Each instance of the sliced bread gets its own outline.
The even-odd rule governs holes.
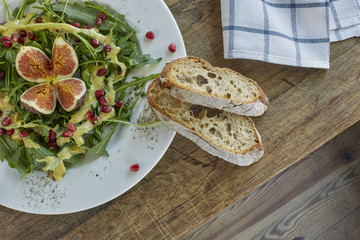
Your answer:
[[[206,61],[197,57],[188,56],[188,57],[176,59],[165,66],[160,76],[161,85],[173,96],[182,100],[196,104],[231,112],[241,115],[252,116],[260,116],[266,111],[269,101],[265,94],[256,82],[230,69],[214,67]]]
[[[159,79],[155,79],[148,88],[147,97],[151,107],[160,120],[169,127],[196,143],[199,147],[212,154],[230,162],[242,166],[247,166],[259,160],[262,156],[264,152],[260,136],[256,129],[252,120],[245,116],[241,116],[231,113],[217,110],[213,113],[214,110],[198,105],[188,103],[175,98],[161,88]]]

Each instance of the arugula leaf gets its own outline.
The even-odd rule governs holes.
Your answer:
[[[78,154],[71,157],[72,158],[66,159],[64,161],[64,163],[66,167],[70,167],[75,164],[79,162],[81,160],[82,156],[82,154]]]
[[[2,135],[4,136],[0,136],[0,160],[3,161],[4,161],[5,158],[9,158],[14,154],[14,150],[17,146],[17,144],[9,139],[9,137]]]
[[[145,83],[150,80],[154,79],[160,75],[159,73],[157,74],[153,74],[143,78],[139,78],[135,77],[135,80],[131,82],[123,84],[124,85],[119,86],[116,90],[116,92],[124,91],[127,88],[131,86],[137,85]]]
[[[9,51],[8,49],[5,55],[5,59],[9,62],[13,64],[15,64],[16,55],[17,55],[15,51],[13,49],[9,49]]]
[[[22,93],[36,84],[25,81],[19,76],[15,68],[16,53],[22,45],[15,44],[9,49],[0,44],[0,69],[6,72],[5,80],[0,81],[1,91],[7,94],[22,124],[33,123],[36,127],[29,129],[31,132],[30,136],[33,141],[39,144],[40,148],[26,148],[22,143],[18,143],[5,135],[0,137],[0,161],[7,159],[10,166],[25,174],[35,169],[40,170],[45,163],[38,163],[35,159],[42,159],[51,156],[55,156],[61,149],[53,149],[47,147],[48,135],[48,128],[57,128],[60,132],[67,128],[67,122],[71,119],[73,112],[67,112],[58,104],[54,112],[49,115],[37,115],[26,110],[19,102]],[[68,0],[63,1],[43,0],[23,0],[22,4],[13,12],[13,16],[18,20],[23,18],[26,8],[36,1],[39,5],[33,8],[42,10],[40,14],[35,14],[28,23],[38,16],[50,16],[50,24],[77,22],[87,25],[93,25],[100,11],[108,15],[108,19],[98,28],[100,33],[114,40],[115,45],[121,49],[117,57],[119,61],[124,63],[128,72],[134,67],[157,63],[162,59],[153,59],[149,54],[141,54],[135,33],[138,31],[126,21],[124,16],[106,9],[91,2],[72,2]],[[151,75],[144,78],[136,78],[130,83],[125,81],[126,76],[113,84],[117,99],[124,99],[124,103],[120,109],[116,109],[115,118],[97,123],[94,129],[85,135],[85,144],[83,148],[98,154],[108,156],[106,148],[118,124],[141,125],[129,123],[134,108],[138,100],[144,96],[144,87],[146,82],[159,75]],[[102,46],[95,49],[90,43],[92,37],[84,32],[80,33],[72,32],[64,32],[64,38],[73,44],[79,59],[79,67],[77,72],[86,83],[88,89],[92,86],[91,79],[90,64],[100,64],[105,66],[108,72],[105,76],[105,84],[119,70],[119,66],[110,61],[102,50]],[[55,31],[41,30],[32,32],[36,35],[36,41],[27,42],[26,46],[33,46],[42,50],[51,58],[54,39],[57,35]],[[69,166],[78,162],[83,154],[78,154],[64,161]],[[92,109],[97,117],[100,113],[101,106],[97,106]],[[126,99],[129,87],[135,93],[133,97]],[[104,90],[108,90],[107,85]]]
[[[19,173],[24,174],[30,173],[35,166],[35,165],[34,161],[28,161],[31,160],[23,156],[26,155],[26,148],[23,146],[18,147],[15,152],[11,158],[7,158],[9,166],[12,168],[15,168]]]
[[[44,147],[40,146],[39,148],[28,148],[28,153],[32,156],[34,160],[37,159],[41,159],[45,158],[49,156],[55,156],[55,154],[49,150]]]
[[[105,9],[90,2],[81,3],[75,2],[69,2],[66,7],[66,2],[60,2],[53,5],[52,8],[53,11],[58,13],[64,13],[68,16],[64,19],[67,21],[76,21],[82,24],[87,25],[93,25],[95,19],[98,15],[99,11],[104,12],[108,17],[107,21],[104,21],[102,25],[99,27],[99,31],[102,32],[104,31],[109,32],[116,23],[117,25],[115,29],[115,32],[123,33],[127,33],[132,31],[136,31],[134,27],[130,26],[126,21],[123,15],[120,15],[115,13],[111,13],[105,10]]]
[[[35,165],[35,164],[33,160],[23,156],[26,156],[26,150],[24,146],[19,146],[16,142],[11,140],[10,137],[4,135],[0,137],[0,159],[2,162],[6,158],[8,162],[8,164],[11,168],[15,168],[18,172],[22,174],[26,174],[31,172]]]
[[[109,155],[107,151],[106,152],[106,148],[110,140],[116,129],[117,125],[116,123],[111,130],[101,141],[91,148],[89,148],[85,146],[80,146],[83,148],[90,151],[95,153],[99,155],[106,156],[108,157]]]

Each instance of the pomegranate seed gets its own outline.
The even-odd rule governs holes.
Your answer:
[[[135,172],[139,171],[140,165],[136,163],[137,164],[133,164],[130,166],[130,170],[131,172]]]
[[[93,117],[94,116],[94,112],[91,110],[90,110],[85,114],[84,118],[85,116],[85,119],[88,119]]]
[[[168,50],[173,53],[176,52],[176,44],[173,42],[169,45]]]
[[[106,106],[107,104],[107,102],[105,98],[103,97],[99,97],[98,100],[101,106]]]
[[[11,41],[11,38],[7,36],[3,36],[2,38],[2,42],[9,41]]]
[[[8,116],[7,116],[3,119],[2,124],[4,126],[9,126],[11,123],[11,118]]]
[[[24,30],[20,30],[19,32],[19,36],[25,38],[27,36],[27,32]]]
[[[48,141],[48,146],[49,146],[56,149],[57,147],[58,149],[58,147],[57,143],[55,139],[52,139]]]
[[[3,112],[4,111],[0,110],[0,118],[2,116]]]
[[[108,53],[111,52],[112,49],[111,48],[109,45],[105,45],[104,47],[104,51]]]
[[[99,98],[104,96],[105,94],[106,93],[102,90],[96,90],[95,93],[96,98]]]
[[[4,41],[3,43],[6,48],[11,48],[12,46],[12,42],[10,41]]]
[[[102,106],[101,108],[101,112],[108,113],[110,113],[112,110],[113,109],[109,106]]]
[[[98,19],[97,17],[95,21],[98,26],[101,26],[102,24],[102,20],[99,16]]]
[[[103,21],[107,19],[107,15],[105,13],[101,12],[99,12],[98,15],[101,20],[103,20]]]
[[[71,25],[78,28],[81,26],[80,23],[76,22],[71,22]]]
[[[81,41],[78,37],[74,37],[74,41],[78,43],[82,42]]]
[[[123,106],[123,102],[124,101],[120,100],[116,103],[116,107],[119,108],[121,108],[122,104]]]
[[[150,31],[146,33],[146,38],[152,40],[156,37],[155,36],[153,32],[151,31]]]
[[[25,40],[24,39],[23,37],[19,37],[18,42],[20,43],[18,44],[24,45]]]
[[[25,130],[21,131],[19,135],[21,137],[19,138],[24,138],[28,136],[29,136],[29,131],[28,130]]]
[[[104,68],[102,68],[97,71],[97,76],[104,76],[106,73],[106,69]]]
[[[73,132],[69,130],[67,130],[63,132],[62,136],[65,137],[72,137],[73,136]]]
[[[43,20],[41,17],[37,17],[35,21],[37,23],[42,23],[42,19]]]
[[[49,139],[52,140],[56,139],[56,135],[57,135],[55,131],[53,130],[49,130]]]
[[[0,136],[4,135],[6,132],[6,130],[1,128],[0,131]]]
[[[14,42],[18,42],[19,38],[19,34],[18,36],[16,33],[13,33],[11,36],[11,41]]]
[[[13,129],[9,129],[11,130],[6,130],[6,134],[9,136],[13,135],[15,132],[15,130]]]
[[[96,48],[100,46],[100,44],[101,44],[99,40],[95,39],[93,39],[91,40],[91,44],[93,47],[97,47]]]
[[[34,33],[33,32],[29,32],[28,35],[30,40],[32,40],[32,41],[36,39],[36,37]]]
[[[118,75],[121,75],[122,73],[122,69],[119,69],[117,72]]]
[[[95,125],[98,121],[98,117],[94,116],[93,115],[90,119],[93,125],[94,124]]]
[[[74,132],[78,129],[77,128],[74,123],[69,122],[67,126],[69,131]]]
[[[83,28],[86,29],[92,29],[94,27],[90,25],[84,25]]]
[[[3,79],[5,76],[5,71],[0,71],[0,79]]]

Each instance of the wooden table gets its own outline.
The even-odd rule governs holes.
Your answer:
[[[238,167],[208,154],[186,139],[177,135],[167,152],[158,164],[149,175],[128,192],[110,202],[90,210],[61,216],[42,216],[23,213],[0,207],[0,236],[9,239],[50,239],[55,238],[90,239],[170,239],[185,236],[220,213],[228,210],[251,192],[314,151],[360,120],[360,38],[353,38],[342,42],[331,44],[331,70],[321,70],[291,67],[247,60],[224,60],[223,55],[220,4],[220,0],[165,0],[175,17],[183,34],[188,54],[204,58],[216,66],[231,68],[257,81],[269,97],[271,104],[269,110],[261,117],[254,119],[257,127],[262,137],[265,149],[265,155],[261,161],[249,167]]]

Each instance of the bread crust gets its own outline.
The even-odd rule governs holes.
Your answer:
[[[231,69],[214,67],[206,61],[197,57],[190,56],[177,59],[169,63],[167,63],[160,75],[161,87],[168,89],[168,93],[174,94],[174,96],[180,99],[185,100],[194,104],[197,104],[215,108],[231,112],[242,115],[251,116],[260,116],[265,112],[269,104],[269,100],[263,91],[256,82]],[[257,88],[257,96],[253,100],[240,102],[233,98],[227,98],[210,94],[205,94],[185,86],[180,86],[177,80],[170,76],[170,72],[180,63],[186,61],[193,61],[215,72],[220,73],[227,72],[225,73],[236,75],[240,78],[244,79]]]
[[[251,125],[252,130],[255,132],[257,137],[256,144],[254,144],[249,148],[242,151],[237,150],[225,149],[213,142],[208,138],[206,136],[195,130],[191,130],[190,126],[181,121],[173,115],[170,115],[163,111],[153,98],[151,93],[151,89],[159,87],[160,83],[160,79],[155,79],[151,84],[148,89],[147,98],[151,107],[153,111],[159,118],[163,123],[185,137],[188,138],[195,143],[200,147],[213,155],[240,166],[247,166],[259,160],[263,156],[264,152],[263,147],[260,136],[254,125],[253,121],[249,118],[244,116]],[[180,102],[182,100],[176,100]]]

